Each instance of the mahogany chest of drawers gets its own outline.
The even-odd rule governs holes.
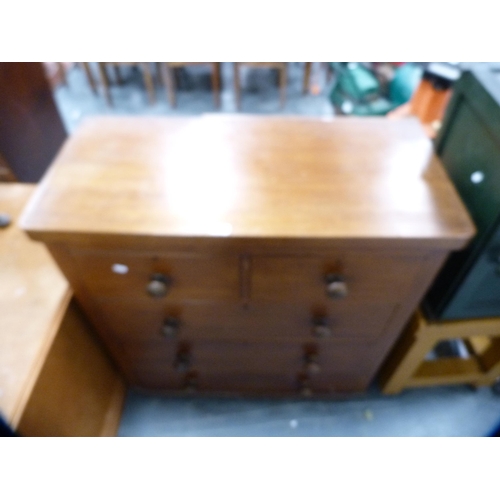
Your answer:
[[[450,251],[464,246],[474,234],[473,225],[417,121],[355,118],[324,120],[297,118],[208,115],[196,118],[96,118],[88,121],[69,139],[43,179],[21,222],[32,238],[44,241],[72,286],[79,301],[130,385],[154,391],[199,391],[203,393],[305,394],[324,395],[365,390]]]

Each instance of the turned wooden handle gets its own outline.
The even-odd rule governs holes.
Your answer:
[[[189,369],[191,361],[189,352],[185,351],[180,351],[177,355],[174,365],[175,370],[178,372],[185,372]]]
[[[317,360],[318,357],[316,353],[306,353],[304,356],[304,368],[306,372],[310,375],[318,374],[321,370],[320,366]]]
[[[326,317],[317,317],[313,319],[313,335],[320,338],[324,338],[332,336],[332,331],[328,324]]]
[[[344,278],[342,276],[334,274],[327,274],[325,277],[326,293],[329,298],[336,299],[345,298],[348,293],[348,288]]]
[[[178,336],[180,325],[180,323],[178,319],[174,317],[167,317],[164,321],[162,325],[161,332],[162,336],[169,338],[174,338]]]
[[[310,397],[314,394],[310,386],[309,379],[305,378],[304,378],[299,381],[299,385],[298,390],[299,394],[304,397]]]
[[[171,283],[171,279],[169,277],[159,273],[154,273],[151,277],[149,282],[146,288],[148,294],[153,297],[158,298],[166,296],[170,288]]]
[[[193,393],[197,392],[198,388],[198,382],[197,375],[193,373],[188,373],[186,376],[183,387],[185,392],[189,393]]]

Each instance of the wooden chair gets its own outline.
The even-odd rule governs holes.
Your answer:
[[[280,99],[281,107],[283,107],[285,103],[287,80],[287,62],[234,62],[234,87],[236,104],[236,108],[239,110],[241,106],[240,70],[240,66],[249,66],[255,68],[269,68],[279,70],[280,92]]]
[[[44,62],[45,73],[53,91],[58,85],[68,86],[67,73],[75,64],[80,66],[83,70],[89,86],[94,94],[97,94],[97,87],[90,66],[88,62],[71,63],[53,62]]]
[[[303,90],[303,94],[307,94],[309,93],[312,62],[305,62],[304,65]]]
[[[150,103],[155,103],[155,97],[153,77],[149,63],[145,62],[99,62],[98,66],[101,83],[103,87],[104,95],[108,105],[113,106],[109,89],[109,81],[106,69],[106,65],[113,67],[117,83],[121,83],[121,77],[119,67],[125,65],[139,67],[142,71],[145,85],[147,90]]]
[[[220,62],[165,62],[160,64],[161,75],[167,92],[167,96],[171,107],[175,107],[176,105],[175,79],[174,74],[175,69],[178,68],[195,65],[210,65],[212,69],[211,77],[212,79],[212,84],[214,95],[214,101],[216,108],[220,107]]]
[[[80,64],[85,74],[89,86],[94,94],[97,94],[97,88],[93,73],[92,73],[89,62],[82,62],[78,64]]]

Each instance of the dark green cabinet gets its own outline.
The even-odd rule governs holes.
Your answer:
[[[467,248],[450,256],[424,300],[423,307],[428,316],[434,319],[459,319],[500,316],[500,65],[478,64],[465,71],[456,85],[439,135],[436,141],[436,150],[477,227],[477,234]]]

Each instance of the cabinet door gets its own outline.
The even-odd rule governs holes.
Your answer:
[[[498,228],[488,244],[476,258],[473,264],[467,272],[465,277],[446,307],[441,317],[443,319],[464,319],[471,318],[492,317],[500,315],[500,228]]]
[[[498,139],[490,129],[488,123],[477,113],[466,99],[462,99],[456,110],[451,124],[445,138],[440,147],[440,157],[449,175],[471,215],[478,230],[478,237],[482,236],[485,230],[493,224],[500,213],[500,150]]]
[[[454,100],[450,115],[441,134],[439,145],[439,154],[448,173],[474,221],[478,231],[476,236],[464,250],[452,254],[437,277],[426,298],[426,307],[430,316],[437,319],[460,319],[495,316],[500,316],[499,282],[496,272],[497,263],[491,253],[490,236],[498,243],[499,237],[497,228],[500,212],[500,147],[498,139],[499,109],[479,82],[470,75],[461,82],[461,86]]]

